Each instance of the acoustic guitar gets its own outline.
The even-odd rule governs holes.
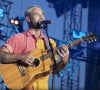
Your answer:
[[[15,63],[17,64],[13,63],[15,64],[0,64],[0,73],[4,81],[8,88],[13,89],[22,89],[26,87],[31,81],[35,82],[37,79],[47,75],[52,72],[52,69],[53,61],[51,60],[52,54],[50,50],[47,54],[47,51],[43,52],[42,49],[38,49],[36,48],[35,50],[29,53],[30,55],[31,53],[31,55],[36,57],[34,64],[34,66],[25,66]],[[95,33],[90,33],[78,39],[76,39],[71,42],[65,45],[69,48],[83,41],[86,41],[91,42],[96,41],[97,36],[96,35]],[[57,48],[53,50],[53,52],[55,56],[56,58],[57,56],[57,49],[60,49],[58,48]]]

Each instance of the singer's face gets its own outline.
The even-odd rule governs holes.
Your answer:
[[[32,26],[32,27],[36,28],[40,28],[40,25],[39,27],[38,23],[40,20],[44,20],[44,14],[42,9],[37,7],[36,9],[35,7],[32,11],[32,13],[30,17],[30,22]]]

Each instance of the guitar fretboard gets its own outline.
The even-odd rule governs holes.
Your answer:
[[[71,42],[65,45],[69,48],[83,41],[82,38],[80,38],[75,40],[74,40]],[[52,52],[50,50],[48,53],[41,56],[40,59],[43,60],[48,59],[46,58],[52,57]],[[56,53],[58,52],[56,51],[62,47],[58,48],[55,48],[57,49],[53,50],[54,55],[58,54]]]

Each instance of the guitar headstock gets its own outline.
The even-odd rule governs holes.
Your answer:
[[[96,33],[93,33],[91,32],[89,33],[81,38],[83,39],[81,40],[85,41],[90,42],[88,43],[93,42],[97,40],[97,36]]]

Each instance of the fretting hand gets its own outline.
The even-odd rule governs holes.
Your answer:
[[[58,53],[61,57],[61,59],[65,65],[68,61],[69,55],[69,51],[66,45],[64,43],[63,46],[58,49],[57,51]]]

